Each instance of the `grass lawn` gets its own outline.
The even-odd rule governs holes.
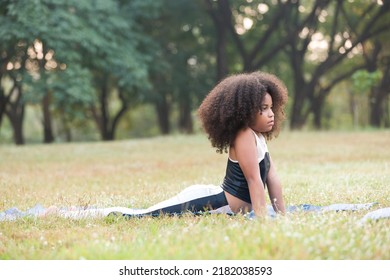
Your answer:
[[[231,217],[222,215],[146,218],[129,220],[108,218],[103,219],[69,220],[53,216],[38,219],[26,218],[8,222],[0,222],[0,259],[171,259],[222,259],[390,259],[390,219],[385,219],[360,225],[359,221],[367,211],[317,214],[309,213],[296,213],[275,219],[249,220],[242,216]],[[223,179],[227,155],[215,153],[205,135],[174,136],[111,142],[19,146],[0,146],[0,212],[15,206],[24,211],[38,203],[46,207],[51,206],[93,205],[102,207],[121,206],[142,208],[168,198],[191,184],[220,184]],[[372,131],[368,132],[286,132],[269,143],[269,148],[284,187],[286,205],[307,203],[321,205],[340,203],[358,203],[379,202],[372,210],[390,206],[390,131]]]

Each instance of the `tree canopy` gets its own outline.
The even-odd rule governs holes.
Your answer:
[[[289,111],[290,129],[300,129],[312,122],[314,127],[321,128],[329,95],[342,83],[348,84],[356,91],[364,86],[369,113],[369,123],[377,127],[390,126],[389,99],[390,61],[388,48],[390,1],[272,0],[261,1],[253,0],[230,1],[226,0],[172,1],[134,0],[130,1],[100,0],[77,1],[43,0],[26,1],[20,0],[0,0],[0,135],[6,118],[11,125],[15,144],[24,144],[25,112],[29,105],[41,109],[43,141],[49,143],[56,139],[53,123],[62,125],[67,141],[72,141],[72,133],[92,124],[102,140],[113,140],[119,124],[130,110],[145,104],[151,104],[156,111],[156,125],[164,135],[172,131],[172,119],[180,132],[190,133],[194,132],[193,111],[214,84],[231,73],[260,70],[274,73],[287,83],[291,97]]]

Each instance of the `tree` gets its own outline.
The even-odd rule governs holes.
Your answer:
[[[317,128],[321,128],[321,114],[324,102],[333,87],[343,80],[350,78],[353,73],[365,67],[365,63],[361,56],[361,47],[368,41],[386,32],[390,27],[389,22],[384,21],[390,12],[390,8],[389,1],[383,4],[362,2],[348,3],[344,1],[337,1],[336,3],[332,2],[333,6],[328,6],[326,11],[334,11],[329,22],[329,28],[327,24],[328,21],[324,20],[323,27],[318,29],[314,28],[312,38],[317,34],[325,33],[324,40],[328,46],[325,50],[325,55],[324,59],[320,59],[314,69],[310,71],[312,74],[306,84],[302,89],[309,102],[309,108],[306,110],[299,106],[295,106],[297,119],[292,120],[291,126],[298,128],[302,126],[301,120],[306,120],[309,113],[313,113],[314,117],[314,123]],[[349,58],[353,58],[358,63],[350,63]],[[325,16],[324,9],[320,9],[319,13]],[[311,50],[308,47],[306,54]],[[326,28],[331,31],[326,32]],[[297,101],[296,97],[293,101]]]
[[[208,31],[210,24],[207,17],[203,14],[200,6],[194,1],[171,1],[168,0],[159,2],[162,3],[159,15],[151,21],[143,22],[147,33],[151,35],[158,44],[152,52],[154,63],[151,68],[151,80],[153,85],[153,89],[148,95],[147,101],[153,103],[156,109],[161,133],[166,134],[170,133],[172,126],[170,122],[171,112],[174,108],[177,108],[178,114],[178,127],[181,132],[188,133],[193,133],[192,110],[194,106],[204,95],[208,90],[214,81],[214,76],[210,74],[208,70],[211,64],[209,52],[211,37]]]
[[[66,97],[72,96],[78,98],[74,95],[75,91],[70,92],[72,85],[61,86],[57,82],[65,83],[57,77],[64,73],[66,78],[68,72],[66,63],[71,61],[70,57],[80,57],[77,53],[71,49],[67,43],[66,34],[69,30],[65,21],[58,24],[56,19],[61,17],[66,11],[56,8],[56,1],[3,1],[1,7],[2,15],[0,19],[2,27],[0,35],[2,39],[0,47],[2,55],[2,65],[0,74],[4,81],[10,81],[10,86],[8,91],[2,87],[1,97],[2,101],[0,115],[6,114],[9,118],[14,131],[14,139],[16,144],[24,144],[23,126],[25,105],[29,103],[42,104],[42,111],[44,131],[44,142],[49,143],[54,140],[50,106],[52,102],[52,97],[58,97],[62,94],[72,104],[72,100]],[[88,84],[88,80],[84,80],[79,84]],[[88,92],[81,92],[80,94],[88,94]],[[57,57],[57,53],[63,55]],[[57,89],[64,89],[62,92]],[[53,92],[54,88],[58,91]]]
[[[7,94],[3,86],[0,95],[0,123],[4,113],[7,113],[15,130],[14,134],[19,135],[23,121],[25,101],[42,104],[45,143],[53,141],[51,122],[52,111],[64,109],[55,106],[62,103],[66,98],[70,104],[81,104],[89,108],[98,126],[102,139],[107,140],[114,139],[115,130],[120,119],[129,107],[129,102],[137,97],[138,92],[149,87],[148,74],[148,65],[151,61],[150,56],[142,51],[142,45],[147,39],[137,24],[134,13],[145,14],[145,1],[134,1],[121,3],[113,0],[105,1],[94,1],[94,6],[89,3],[72,0],[65,2],[54,0],[43,0],[39,1],[2,1],[0,8],[1,13],[0,23],[3,27],[0,32],[2,39],[0,44],[1,56],[1,77],[13,81],[13,86]],[[121,104],[117,112],[111,113],[109,109],[109,99],[116,91]],[[92,86],[98,98],[93,98],[90,90]],[[65,78],[78,76],[76,80],[69,80],[65,82]],[[24,88],[28,88],[28,99],[23,93]],[[64,83],[67,83],[72,92],[64,87]],[[137,8],[144,7],[144,13]],[[72,110],[66,110],[68,114],[72,114]],[[24,143],[20,138],[17,142]]]
[[[378,70],[374,72],[369,72],[365,70],[360,70],[355,72],[352,76],[353,91],[352,96],[352,101],[354,101],[354,95],[362,95],[360,96],[369,95],[367,94],[381,79],[382,73]],[[354,112],[354,120],[357,120],[358,118],[357,114],[354,109],[353,114]],[[354,124],[357,125],[357,123]]]
[[[354,72],[365,67],[359,48],[365,42],[383,34],[390,28],[389,24],[384,20],[389,13],[389,1],[382,3],[359,1],[333,1],[327,0],[305,1],[240,1],[230,2],[226,0],[211,1],[205,0],[210,14],[213,19],[220,37],[217,55],[222,62],[227,60],[228,45],[225,33],[228,32],[235,47],[235,55],[229,56],[230,60],[239,57],[242,68],[238,71],[252,71],[258,69],[277,69],[275,65],[284,63],[280,59],[286,56],[289,62],[293,80],[291,116],[290,128],[295,129],[302,128],[311,113],[314,117],[314,124],[317,128],[321,128],[322,109],[327,96],[334,87],[343,80],[350,78]],[[227,71],[225,66],[220,65],[217,73],[223,73]],[[358,63],[349,63],[347,59],[354,56]],[[229,62],[230,66],[236,63]]]
[[[93,83],[97,96],[97,103],[89,106],[103,140],[113,140],[115,136],[115,131],[120,120],[129,107],[129,103],[136,98],[139,91],[150,87],[148,79],[148,64],[151,63],[150,56],[142,51],[143,44],[146,39],[137,25],[136,17],[130,13],[141,13],[136,9],[142,7],[142,1],[121,2],[115,1],[95,1],[95,5],[90,5],[74,0],[68,7],[72,12],[74,20],[67,20],[68,14],[64,15],[65,22],[71,25],[71,30],[78,30],[77,34],[69,33],[71,48],[81,54],[80,64],[91,71],[93,79]],[[120,105],[116,112],[110,112],[109,101],[116,91]]]
[[[213,20],[216,32],[215,37],[217,37],[216,45],[217,67],[217,82],[231,72],[248,72],[260,69],[268,69],[272,72],[283,71],[285,73],[286,65],[281,57],[284,51],[287,47],[287,42],[296,36],[302,26],[296,26],[294,31],[286,32],[283,27],[284,19],[291,13],[290,4],[291,1],[284,1],[280,0],[276,1],[239,1],[219,0],[217,1],[205,0],[205,9]],[[302,21],[302,25],[306,23]]]
[[[367,71],[366,75],[361,75],[362,81],[358,81],[354,80],[355,84],[364,83],[368,78],[368,83],[370,83],[369,94],[368,98],[370,107],[370,124],[375,127],[390,126],[389,109],[389,104],[388,100],[390,93],[390,57],[388,39],[390,33],[386,33],[381,36],[378,36],[362,45],[362,51],[365,63],[365,70]]]
[[[29,2],[23,5],[18,1],[2,1],[0,5],[0,10],[1,14],[0,21],[1,28],[0,33],[1,40],[0,45],[1,58],[0,79],[2,83],[2,88],[0,92],[0,126],[4,115],[8,116],[14,132],[14,140],[16,144],[24,144],[23,125],[25,106],[25,102],[23,96],[23,87],[24,81],[29,74],[29,67],[33,69],[35,65],[30,63],[31,62],[28,50],[33,46],[35,37],[38,37],[41,31],[44,27],[42,19],[38,15],[41,13],[40,6]],[[9,87],[4,86],[8,81]]]

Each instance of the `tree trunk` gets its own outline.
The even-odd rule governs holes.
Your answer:
[[[290,129],[294,130],[298,130],[302,129],[305,123],[304,115],[303,115],[304,95],[295,93],[297,94],[296,95],[293,100],[293,102],[290,121]]]
[[[118,92],[119,98],[121,101],[121,107],[120,109],[109,124],[107,124],[107,127],[109,139],[107,140],[113,140],[115,139],[115,135],[116,129],[122,116],[127,112],[129,105],[127,100],[126,100],[124,91],[122,89],[118,89]]]
[[[375,127],[381,127],[385,123],[385,119],[386,115],[385,114],[387,97],[389,96],[390,88],[390,61],[387,61],[386,69],[384,71],[382,79],[378,87],[373,87],[370,98],[370,124]]]
[[[384,127],[386,128],[390,128],[390,109],[389,105],[390,101],[389,95],[387,95],[384,102],[384,116],[383,114],[384,120]]]
[[[65,136],[65,141],[67,142],[71,142],[72,140],[72,136],[71,129],[69,125],[64,112],[62,111],[60,111],[61,116],[61,120],[63,129]]]
[[[162,98],[155,102],[155,107],[157,114],[160,131],[163,135],[166,135],[170,133],[171,129],[169,117],[170,107],[167,101],[165,96],[162,96]]]
[[[229,6],[227,2],[219,1],[217,3],[217,10],[213,8],[213,4],[211,0],[206,0],[207,9],[214,23],[216,30],[216,45],[217,67],[217,74],[216,78],[218,82],[228,75],[229,71],[228,70],[228,64],[226,52],[227,40],[227,31],[228,26],[225,24],[223,16],[224,10],[227,6]]]
[[[52,125],[52,119],[50,109],[50,101],[51,103],[50,96],[50,92],[47,92],[44,97],[42,101],[43,119],[44,140],[44,143],[52,143],[54,140]]]
[[[179,104],[180,108],[179,109],[179,120],[178,127],[179,125],[179,130],[184,133],[191,134],[194,132],[193,129],[193,123],[191,113],[191,109],[190,102],[188,101],[184,101]]]
[[[108,108],[108,96],[107,81],[105,81],[102,86],[100,96],[101,119],[101,136],[103,141],[111,140],[110,138],[110,134],[108,130],[109,115]]]
[[[24,145],[25,143],[24,135],[23,130],[24,110],[25,106],[23,105],[22,104],[20,109],[19,107],[18,117],[17,115],[15,118],[10,119],[13,128],[14,134],[14,143],[17,145]]]
[[[304,79],[302,67],[303,65],[303,59],[299,52],[296,49],[292,48],[292,53],[290,56],[291,66],[293,67],[294,87],[293,97],[293,101],[290,120],[290,129],[295,130],[302,129],[306,121],[304,117],[303,111],[307,96],[307,90],[308,86]]]
[[[0,128],[1,128],[3,116],[4,116],[6,108],[8,102],[8,98],[5,96],[4,91],[1,86],[0,88]]]
[[[228,64],[226,52],[226,44],[227,46],[226,39],[226,31],[224,27],[222,26],[218,26],[217,29],[217,44],[216,48],[217,52],[217,82],[223,79],[228,73]]]
[[[24,109],[24,105],[22,105],[22,108],[19,108],[18,116],[12,116],[8,115],[13,131],[13,133],[14,143],[17,145],[24,145],[25,143],[25,141],[23,131],[23,123]]]
[[[7,107],[6,114],[10,121],[11,125],[13,129],[13,133],[14,143],[17,145],[21,145],[25,144],[25,141],[23,131],[23,126],[25,107],[21,99],[22,95],[21,86],[15,85],[11,91],[11,95],[15,95],[9,100],[16,100],[12,102],[9,102]]]
[[[96,123],[99,130],[100,134],[102,140],[105,141],[113,140],[112,130],[110,133],[109,128],[109,124],[110,118],[109,120],[108,98],[108,82],[106,78],[103,82],[102,80],[101,83],[99,101],[99,108],[94,107],[96,106],[91,106],[91,111]]]
[[[311,103],[311,112],[312,112],[314,116],[313,123],[316,129],[320,130],[321,128],[322,130],[322,116],[324,104],[325,99],[327,94],[326,92],[323,92],[319,91],[321,92],[317,95],[319,96],[315,98],[314,97]]]

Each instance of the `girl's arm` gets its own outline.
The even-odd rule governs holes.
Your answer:
[[[248,128],[243,130],[238,133],[234,143],[234,148],[235,156],[240,165],[241,168],[248,183],[249,190],[252,204],[252,208],[257,216],[265,216],[267,212],[266,209],[266,205],[264,185],[261,179],[257,155],[256,140],[251,129]]]
[[[285,206],[283,198],[281,182],[280,181],[273,163],[271,157],[270,159],[270,169],[267,178],[267,184],[269,196],[270,199],[274,210],[276,211],[274,212],[285,214]]]

